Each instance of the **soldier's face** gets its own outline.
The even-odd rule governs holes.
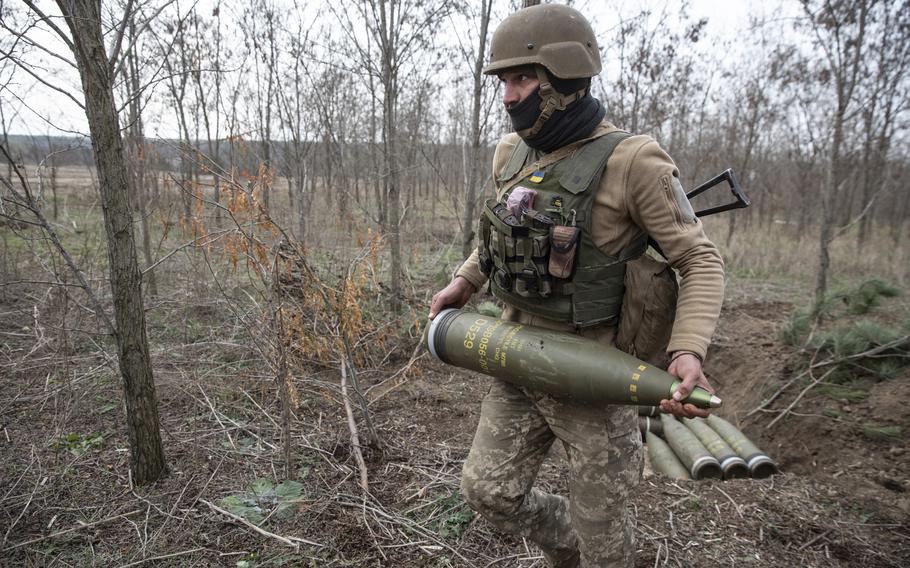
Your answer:
[[[539,88],[539,81],[533,70],[527,69],[520,69],[513,71],[505,71],[500,74],[499,78],[503,85],[503,103],[508,108],[519,103]]]

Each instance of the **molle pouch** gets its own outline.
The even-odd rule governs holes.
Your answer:
[[[577,252],[577,247],[581,232],[579,227],[560,225],[552,227],[549,234],[550,250],[548,269],[549,274],[554,278],[567,279],[571,276]]]
[[[503,256],[504,248],[502,244],[502,235],[496,231],[491,231],[489,249],[491,253],[494,264],[497,260],[501,264],[503,261]]]
[[[506,236],[507,237],[502,237],[504,242],[505,257],[504,259],[506,263],[515,262],[522,260],[521,258],[518,258],[518,254],[516,248],[516,241],[514,238]]]
[[[526,267],[516,275],[515,284],[515,292],[519,295],[526,298],[539,297],[539,278],[536,270]]]
[[[494,282],[502,289],[508,292],[512,292],[513,280],[511,277],[506,271],[499,268],[494,268],[491,277]]]
[[[542,274],[548,274],[548,256],[550,248],[549,233],[541,235],[533,236],[531,249],[532,253],[532,259],[538,270]]]

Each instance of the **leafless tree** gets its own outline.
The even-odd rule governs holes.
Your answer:
[[[88,120],[98,175],[107,240],[120,370],[123,381],[131,456],[131,471],[134,482],[140,484],[151,483],[166,473],[166,465],[160,433],[156,392],[149,353],[141,288],[142,280],[138,264],[133,232],[129,177],[114,96],[114,71],[117,67],[129,18],[129,9],[115,24],[110,56],[104,38],[102,16],[99,3],[89,0],[58,0],[58,6],[62,13],[69,33],[58,27],[54,19],[46,16],[37,6],[26,0],[30,8],[72,51],[82,82],[85,109]]]
[[[822,82],[830,84],[835,103],[830,111],[828,125],[830,140],[827,146],[826,167],[821,198],[822,217],[819,229],[819,262],[816,275],[815,294],[815,307],[821,306],[827,292],[830,263],[829,245],[835,234],[835,214],[834,207],[838,191],[845,184],[844,150],[846,129],[848,121],[856,110],[855,94],[861,78],[863,59],[867,49],[867,24],[876,0],[836,1],[813,2],[803,0],[802,4],[819,54],[816,64]]]
[[[910,91],[905,84],[910,66],[910,13],[898,3],[883,2],[875,15],[874,28],[869,47],[870,56],[863,59],[862,102],[861,119],[863,132],[860,165],[860,203],[865,207],[873,207],[878,193],[890,183],[891,152],[900,114],[910,106]],[[861,253],[869,235],[874,217],[874,208],[870,213],[861,216],[857,236],[857,252]]]
[[[463,152],[467,155],[464,177],[464,190],[465,202],[462,226],[462,256],[467,257],[474,248],[474,228],[476,224],[476,206],[484,175],[482,144],[486,125],[481,123],[481,117],[484,104],[484,78],[482,70],[487,54],[488,33],[492,9],[493,0],[482,0],[479,10],[471,14],[470,20],[478,24],[478,33],[476,39],[476,50],[469,50],[466,46],[462,46],[462,54],[472,67],[471,129],[469,143],[465,145]]]
[[[287,31],[290,62],[284,74],[278,76],[278,106],[285,146],[283,154],[290,192],[289,200],[293,204],[296,197],[298,222],[297,237],[299,242],[306,243],[307,220],[309,213],[309,197],[307,193],[307,185],[308,177],[315,178],[315,173],[309,163],[312,146],[307,139],[311,128],[312,114],[310,91],[306,87],[308,73],[305,66],[305,56],[312,48],[309,38],[310,28],[306,28],[301,20],[289,25]]]
[[[383,230],[389,237],[391,261],[390,273],[391,307],[394,312],[400,311],[402,290],[401,211],[401,159],[398,136],[398,105],[402,87],[400,81],[408,65],[412,68],[429,47],[432,36],[431,29],[452,9],[449,3],[428,4],[420,0],[362,0],[356,3],[356,15],[334,8],[334,13],[343,26],[347,37],[356,50],[354,54],[358,67],[378,81],[380,90],[371,94],[381,100],[381,127],[382,161],[380,172],[383,200],[387,205]],[[369,41],[364,42],[356,29],[362,25],[365,29]]]

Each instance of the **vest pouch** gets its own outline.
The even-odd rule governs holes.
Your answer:
[[[618,348],[656,366],[664,368],[667,363],[666,349],[669,343],[675,317],[678,294],[678,285],[676,275],[667,263],[646,255],[626,262],[625,291],[617,333],[616,344]]]
[[[539,275],[547,275],[550,249],[549,234],[544,234],[533,237],[532,242],[532,259]]]
[[[555,278],[564,279],[568,279],[572,273],[577,252],[577,245],[581,233],[581,229],[577,227],[565,226],[553,226],[547,238],[553,246],[549,256],[548,270],[549,274]]]
[[[536,271],[530,268],[525,268],[515,276],[515,293],[524,298],[537,297],[538,283],[538,276]]]
[[[507,268],[510,261],[514,263],[515,257],[515,239],[498,232],[499,231],[491,231],[490,244],[491,260],[496,267]]]
[[[513,281],[511,275],[504,270],[498,267],[493,269],[492,278],[493,281],[498,287],[507,292],[511,292]]]
[[[523,260],[517,251],[517,244],[515,238],[508,236],[502,236],[504,244],[506,266],[512,265],[517,262],[521,263]]]
[[[488,277],[489,277],[492,271],[493,267],[493,261],[488,256],[486,247],[479,247],[478,254],[479,268],[482,273]]]
[[[552,284],[549,277],[545,274],[541,274],[536,268],[526,267],[516,274],[514,279],[515,293],[524,298],[548,298],[552,292]]]

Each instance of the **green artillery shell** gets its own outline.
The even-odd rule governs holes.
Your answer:
[[[663,427],[661,422],[659,419],[643,416],[639,416],[639,424],[642,435],[644,437],[646,432],[651,432],[660,435],[663,433]]]
[[[661,413],[659,406],[639,406],[638,411],[639,416],[656,417]]]
[[[661,418],[664,430],[664,435],[669,445],[689,471],[693,479],[714,478],[719,479],[723,476],[720,464],[703,445],[693,433],[671,415],[663,414]]]
[[[748,478],[750,474],[747,464],[706,422],[703,418],[684,418],[683,422],[695,435],[699,440],[720,463],[724,479],[739,478]]]
[[[428,333],[428,348],[433,356],[446,363],[499,378],[517,385],[590,404],[635,404],[657,405],[660,400],[670,398],[680,382],[662,370],[617,349],[571,333],[552,331],[449,308],[439,313],[431,323]],[[696,389],[685,401],[702,408],[719,407],[722,400],[701,389]]]
[[[692,479],[686,468],[665,441],[652,432],[646,432],[645,435],[648,452],[652,467],[654,471],[675,479]]]
[[[746,461],[753,478],[763,479],[769,477],[778,471],[777,464],[766,454],[761,450],[740,431],[726,420],[710,414],[707,419],[707,424],[712,428]]]

